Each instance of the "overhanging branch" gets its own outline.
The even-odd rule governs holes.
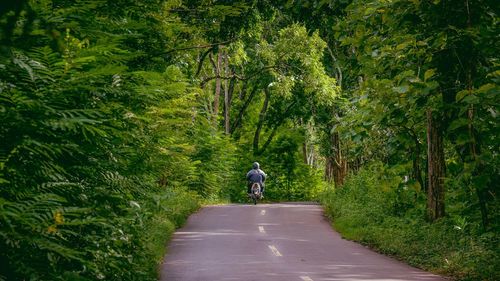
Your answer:
[[[232,38],[232,39],[220,42],[202,45],[192,46],[180,48],[172,49],[165,52],[162,54],[164,55],[175,52],[187,50],[196,49],[211,48],[215,46],[224,45],[235,41],[239,38]]]

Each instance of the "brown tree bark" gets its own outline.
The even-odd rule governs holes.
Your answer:
[[[335,187],[340,187],[344,184],[348,171],[348,165],[347,160],[343,157],[342,152],[341,146],[340,139],[338,132],[335,132],[330,135],[331,153],[329,157],[327,157],[326,162],[325,178],[329,181],[333,181],[335,183]]]
[[[427,112],[427,136],[428,158],[428,175],[427,198],[427,213],[429,221],[434,221],[439,218],[443,217],[445,214],[445,184],[444,186],[445,168],[444,151],[443,142],[442,129],[438,121],[433,116],[432,110],[428,109]]]
[[[236,81],[235,79],[231,79],[229,85],[228,93],[227,98],[227,102],[225,106],[226,109],[225,114],[225,121],[224,119],[225,125],[225,133],[227,134],[231,134],[232,132],[230,115],[232,106],[231,105],[233,97],[234,89],[235,89]]]
[[[232,78],[229,83],[229,86],[228,84],[228,80],[226,79],[224,83],[225,83],[224,90],[224,122],[225,134],[230,134],[230,108],[232,92],[234,88],[235,78]],[[225,66],[224,70],[225,72],[225,76],[228,76],[229,72],[229,61],[228,57],[227,52],[224,52],[224,62]]]
[[[308,155],[307,144],[305,140],[302,145],[302,149],[303,161],[305,165],[309,164],[308,161]]]
[[[333,169],[334,161],[332,156],[329,156],[326,158],[325,169],[324,177],[326,181],[331,182],[333,181]]]
[[[335,162],[333,168],[333,174],[335,185],[339,187],[343,185],[344,184],[347,173],[348,168],[346,159],[343,157],[342,152],[341,146],[340,139],[338,132],[336,132],[331,136],[333,137],[333,141],[332,142],[334,146],[335,150],[335,159],[334,157]]]
[[[214,125],[217,126],[217,122],[219,110],[220,103],[221,87],[221,77],[220,79],[221,69],[222,57],[220,53],[217,53],[217,62],[214,61],[212,54],[209,55],[216,75],[216,83],[214,101],[213,111]]]

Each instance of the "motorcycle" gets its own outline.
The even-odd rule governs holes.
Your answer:
[[[261,199],[262,197],[261,188],[259,184],[260,183],[253,183],[251,188],[251,192],[249,195],[252,200],[255,206],[257,204],[257,200]]]

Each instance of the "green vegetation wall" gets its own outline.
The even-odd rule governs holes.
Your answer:
[[[164,255],[166,239],[176,227],[181,226],[187,216],[199,207],[201,198],[216,197],[232,171],[234,148],[222,134],[208,124],[201,112],[200,100],[204,92],[190,82],[183,61],[161,53],[171,48],[176,28],[175,23],[163,23],[168,17],[169,3],[153,1],[16,1],[1,4],[0,17],[0,143],[0,280],[156,280],[156,267]]]

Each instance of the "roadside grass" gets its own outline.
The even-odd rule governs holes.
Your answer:
[[[412,196],[415,207],[408,207],[404,212],[400,212],[401,204],[401,194],[396,196],[394,190],[379,187],[383,184],[377,180],[372,171],[365,170],[349,178],[345,185],[337,190],[331,189],[323,195],[321,201],[325,208],[325,212],[333,222],[333,226],[346,239],[357,241],[372,248],[377,251],[404,261],[413,266],[464,281],[481,280],[487,281],[500,280],[500,234],[492,230],[488,232],[481,231],[480,227],[465,223],[452,214],[434,223],[429,223],[424,219],[425,209],[425,201]]]
[[[184,225],[189,215],[197,211],[201,206],[201,200],[199,196],[192,192],[182,189],[176,189],[167,193],[163,193],[152,197],[147,207],[148,209],[147,214],[148,218],[144,222],[141,239],[142,241],[142,253],[138,253],[142,260],[135,266],[144,267],[149,272],[150,280],[158,280],[159,272],[159,268],[167,252],[167,245],[173,234],[176,229]]]

